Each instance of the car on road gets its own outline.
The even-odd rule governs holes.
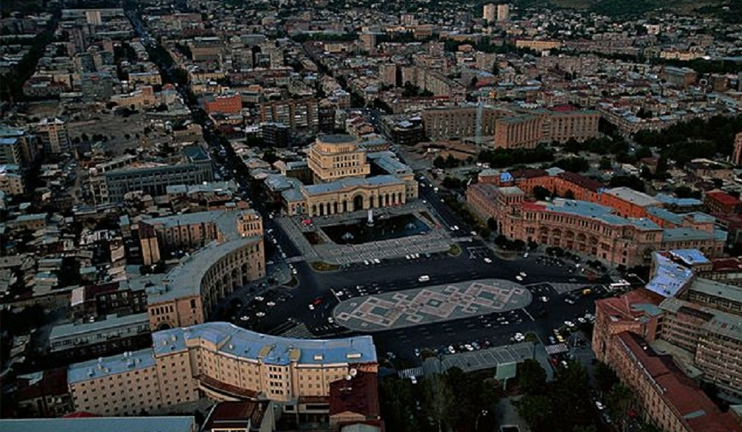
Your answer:
[[[571,328],[575,326],[575,324],[571,321],[568,320],[564,321],[564,323],[566,326]]]
[[[311,311],[315,310],[315,306],[313,304],[309,304],[308,306],[309,310],[313,310]]]
[[[420,350],[419,348],[415,348],[414,351],[415,356],[418,357],[420,356]]]
[[[377,258],[374,258],[373,261],[376,264],[380,264],[381,261]]]
[[[456,352],[456,350],[453,345],[449,345],[448,348],[448,352],[452,354],[455,354]]]
[[[254,296],[254,300],[261,302],[264,300],[264,297],[260,296],[256,296],[255,298]]]
[[[490,258],[486,257],[484,259],[485,263],[491,264],[492,262],[492,260]]]
[[[368,260],[364,260],[364,262],[363,260],[364,264],[368,266],[370,264]]]
[[[312,301],[313,305],[317,305],[321,304],[323,300],[322,297],[317,297]]]
[[[519,274],[521,277],[526,278],[527,276],[528,275],[524,272],[522,270]]]
[[[333,324],[334,322],[334,318],[332,317],[328,317],[328,323]]]
[[[465,349],[468,351],[474,351],[474,349],[472,345],[467,343],[467,344],[464,345]]]
[[[264,317],[266,314],[264,312],[260,311],[256,313],[256,316],[259,317]]]
[[[299,272],[295,269],[292,269],[291,271],[293,275],[297,275],[298,273]]]
[[[247,321],[249,320],[249,316],[245,315],[243,316],[241,316],[240,319],[242,321]]]
[[[276,305],[276,303],[272,301],[268,301],[266,304],[267,306],[272,307]]]
[[[516,275],[515,278],[517,281],[521,282],[523,281],[523,277],[519,275]]]
[[[524,341],[525,340],[525,336],[522,333],[518,332],[514,335],[514,337],[515,341],[520,342]]]
[[[575,301],[573,297],[567,296],[564,301],[569,304],[575,304]]]
[[[546,296],[541,296],[540,299],[544,303],[549,301],[549,298]]]

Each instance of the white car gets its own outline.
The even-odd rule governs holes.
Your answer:
[[[474,351],[474,350],[473,346],[469,344],[465,344],[464,347],[469,351]]]
[[[523,280],[523,279],[520,275],[516,275],[515,278],[517,281],[522,282]]]
[[[265,298],[261,296],[258,296],[254,297],[254,300],[259,301],[263,301],[264,299]]]
[[[270,301],[266,303],[267,306],[272,307],[276,305],[276,303],[272,301]]]
[[[315,308],[313,304],[309,304],[308,306],[309,310],[313,310],[311,311],[315,310]]]
[[[262,312],[257,312],[256,315],[258,317],[264,317],[265,315],[265,313],[261,311]]]
[[[573,327],[576,325],[571,321],[565,321],[564,324],[568,327]]]
[[[540,299],[544,303],[549,301],[549,298],[546,296],[541,296]]]
[[[240,320],[243,321],[247,321],[249,320],[249,316],[245,316],[247,315],[240,317]]]
[[[451,354],[455,354],[456,352],[455,348],[451,345],[448,346],[448,350]]]
[[[293,275],[297,275],[298,273],[299,272],[295,269],[292,269],[292,273]]]
[[[489,263],[488,264],[492,263],[492,260],[490,258],[486,257],[484,259],[485,263]]]
[[[406,255],[405,257],[408,261],[409,259],[410,261],[411,257],[410,255]]]
[[[334,322],[334,321],[333,317],[328,317],[328,323],[333,324]]]
[[[519,274],[520,276],[524,278],[528,276],[527,275],[526,273],[521,271]]]
[[[373,259],[373,262],[376,264],[380,264],[380,260],[378,258],[374,258],[376,259]]]
[[[368,260],[364,260],[364,264],[367,265],[369,265],[370,264]]]

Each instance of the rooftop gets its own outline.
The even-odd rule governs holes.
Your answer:
[[[705,322],[700,327],[712,334],[720,335],[729,338],[742,342],[742,317],[720,311],[716,309],[702,306],[698,304],[675,298],[666,298],[660,305],[661,309],[675,313],[693,314],[695,316],[703,318]]]
[[[722,283],[703,278],[696,278],[690,286],[689,290],[700,293],[706,294],[714,297],[718,297],[742,304],[742,287],[735,286]]]
[[[739,426],[729,413],[723,414],[703,392],[694,381],[684,375],[677,367],[668,356],[660,356],[645,342],[638,336],[629,332],[618,333],[619,342],[637,364],[641,365],[640,370],[654,383],[658,393],[688,422],[693,432],[739,431]]]
[[[225,256],[246,246],[262,241],[262,237],[254,236],[228,241],[221,244],[213,242],[202,248],[195,253],[182,259],[179,264],[166,275],[162,284],[148,287],[147,292],[149,300],[156,303],[194,295],[200,295],[200,281],[209,269]]]
[[[654,275],[650,281],[646,284],[645,288],[664,297],[674,297],[693,277],[693,272],[689,269],[676,263],[658,252],[653,252]]]
[[[131,371],[145,369],[151,367],[155,367],[155,361],[152,349],[148,348],[143,350],[135,351],[108,357],[104,357],[79,363],[71,364],[68,368],[68,384],[72,384],[87,381],[91,379],[115,375]]]
[[[673,196],[666,194],[661,193],[654,196],[655,199],[665,204],[681,207],[691,207],[698,206],[702,205],[702,201],[694,198],[677,198]]]
[[[165,330],[153,333],[154,356],[158,356],[186,349],[186,344],[199,344],[198,340],[213,343],[219,352],[246,359],[261,359],[264,364],[286,365],[294,361],[300,364],[313,365],[347,364],[360,363],[377,363],[376,350],[371,336],[361,336],[328,340],[301,339],[287,338],[256,333],[225,322],[210,322],[189,327]]]
[[[605,190],[604,193],[608,194],[620,199],[634,204],[641,207],[658,206],[662,204],[662,203],[653,197],[644,193],[636,191],[627,187],[619,187]]]
[[[378,420],[380,417],[380,411],[378,393],[378,383],[376,374],[367,372],[358,372],[354,375],[348,375],[349,379],[338,380],[330,384],[330,394],[329,398],[330,406],[330,415],[340,414],[346,412],[351,412],[365,416],[367,420]]]
[[[53,327],[49,337],[50,342],[56,339],[79,335],[95,333],[100,333],[123,327],[128,327],[142,325],[149,326],[149,317],[147,313],[140,313],[118,317],[120,316],[111,315],[104,320],[101,320],[90,323],[85,322],[81,323],[71,323],[58,325]]]
[[[713,232],[709,232],[685,227],[680,227],[678,228],[671,228],[663,230],[663,242],[689,240],[701,240],[714,239],[722,241],[725,241],[727,237],[727,232],[714,228]]]
[[[255,210],[231,211],[216,210],[214,211],[208,211],[161,217],[142,220],[142,223],[167,229],[183,226],[201,224],[215,224],[221,233],[227,241],[239,238],[239,234],[237,230],[237,224],[241,217],[246,216],[248,219],[260,216]]]
[[[587,218],[596,219],[604,223],[617,226],[633,226],[641,230],[657,230],[661,229],[657,224],[648,219],[626,218],[616,215],[611,207],[585,201],[575,200],[569,200],[557,198],[545,206],[546,210],[552,212],[571,214]]]
[[[318,137],[318,140],[324,143],[331,144],[342,144],[353,143],[357,141],[353,135],[345,134],[330,134],[328,135],[322,135]]]
[[[231,429],[229,428],[247,430],[248,425],[255,429],[259,428],[262,422],[265,411],[268,407],[268,402],[246,401],[235,401],[233,402],[221,402],[214,406],[208,417],[204,425],[203,430],[208,431],[215,429]]]
[[[696,249],[682,249],[678,250],[672,250],[668,253],[675,258],[681,260],[687,265],[708,264],[712,261],[707,259],[700,250]]]
[[[371,186],[389,184],[403,184],[404,182],[396,177],[391,175],[382,175],[365,178],[349,177],[331,182],[305,186],[303,188],[306,195],[318,195],[331,192],[336,192],[348,188],[354,188],[366,186]]]
[[[193,417],[180,416],[154,417],[105,417],[71,418],[25,419],[0,419],[0,429],[4,432],[96,432],[107,431],[148,432],[192,432],[195,427],[195,421]]]

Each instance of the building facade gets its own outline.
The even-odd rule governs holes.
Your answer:
[[[722,256],[726,234],[712,226],[699,229],[685,227],[664,229],[647,218],[623,217],[611,207],[591,202],[576,200],[555,199],[551,202],[527,202],[525,192],[516,186],[500,187],[489,184],[472,184],[467,190],[467,202],[472,209],[485,219],[493,218],[497,222],[498,232],[510,238],[539,243],[554,247],[559,247],[595,257],[612,265],[622,265],[629,267],[648,264],[651,260],[651,253],[657,250],[688,248],[701,248],[712,257]]]
[[[71,151],[70,140],[68,134],[68,127],[66,121],[56,118],[45,118],[38,123],[35,128],[41,147],[46,155],[55,155]]]
[[[161,331],[153,334],[153,348],[71,365],[68,370],[68,383],[75,409],[101,415],[134,415],[143,410],[159,409],[206,397],[219,401],[231,401],[245,399],[274,401],[285,404],[285,408],[297,412],[329,412],[330,384],[360,372],[377,372],[377,360],[372,338],[368,335],[329,341],[281,338],[252,332],[227,323],[207,323],[198,325]]]

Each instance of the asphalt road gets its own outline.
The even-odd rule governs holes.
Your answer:
[[[412,259],[383,260],[381,264],[372,265],[356,264],[336,272],[315,273],[305,261],[296,263],[298,287],[274,289],[260,301],[251,300],[252,295],[246,294],[243,307],[237,315],[235,323],[264,333],[283,334],[303,322],[308,331],[292,333],[300,337],[332,338],[353,333],[331,322],[332,310],[338,302],[337,293],[343,291],[339,298],[344,299],[423,286],[488,278],[514,280],[521,271],[528,274],[522,283],[533,292],[534,302],[526,308],[500,314],[492,314],[395,330],[372,333],[379,353],[393,352],[398,357],[415,362],[414,348],[427,348],[440,350],[451,345],[457,346],[473,341],[495,345],[507,344],[516,332],[535,332],[546,342],[555,328],[563,327],[565,319],[575,321],[575,317],[594,312],[593,296],[580,296],[574,304],[565,304],[563,295],[543,283],[575,283],[594,284],[575,272],[570,273],[566,265],[562,267],[542,265],[534,255],[510,261],[499,259],[481,240],[476,238],[469,242],[458,243],[463,253],[455,258],[444,253]],[[276,223],[269,219],[266,224],[287,256],[297,256],[298,252]],[[420,275],[429,275],[430,281],[423,283],[417,282]],[[541,295],[549,298],[548,302],[540,301]],[[266,260],[279,260],[276,255]],[[485,257],[493,262],[487,264]]]

